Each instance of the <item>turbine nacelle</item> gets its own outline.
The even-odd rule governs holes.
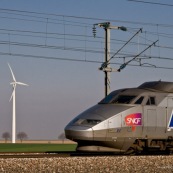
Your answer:
[[[12,82],[9,84],[14,86],[15,85],[16,87],[17,83],[19,85],[28,86],[30,85],[20,82],[14,82],[16,81]]]

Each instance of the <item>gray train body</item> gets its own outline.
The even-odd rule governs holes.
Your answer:
[[[136,88],[129,88],[117,90],[112,92],[100,102],[96,105],[90,108],[79,115],[70,122],[65,128],[65,137],[78,143],[77,149],[78,151],[99,152],[133,153],[152,150],[173,151],[173,82],[166,82],[158,81],[156,82],[147,82],[143,84]]]

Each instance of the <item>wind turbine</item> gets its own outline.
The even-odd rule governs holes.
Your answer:
[[[15,89],[16,91],[16,86],[18,85],[29,86],[26,84],[21,82],[17,82],[15,78],[14,74],[11,67],[10,66],[8,62],[9,69],[10,69],[13,80],[14,81],[10,83],[13,87],[12,96],[11,94],[10,100],[10,102],[13,97],[12,113],[12,143],[15,143],[16,141],[16,100],[15,95],[16,97]]]

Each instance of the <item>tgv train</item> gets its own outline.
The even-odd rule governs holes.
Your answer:
[[[97,104],[80,114],[69,123],[65,128],[65,137],[78,143],[77,147],[77,151],[100,152],[104,152],[127,153],[127,154],[136,153],[153,150],[156,151],[167,151],[171,152],[173,149],[173,82],[153,81],[144,83],[136,88],[130,88],[120,89],[112,92],[106,97]]]

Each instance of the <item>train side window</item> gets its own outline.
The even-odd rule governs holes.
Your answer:
[[[149,97],[147,102],[146,105],[155,105],[155,97]]]
[[[150,100],[149,98],[146,104],[146,105],[150,105]]]
[[[144,96],[142,96],[134,103],[137,104],[141,104],[143,102]]]
[[[155,97],[150,97],[150,101],[151,105],[155,105]]]

